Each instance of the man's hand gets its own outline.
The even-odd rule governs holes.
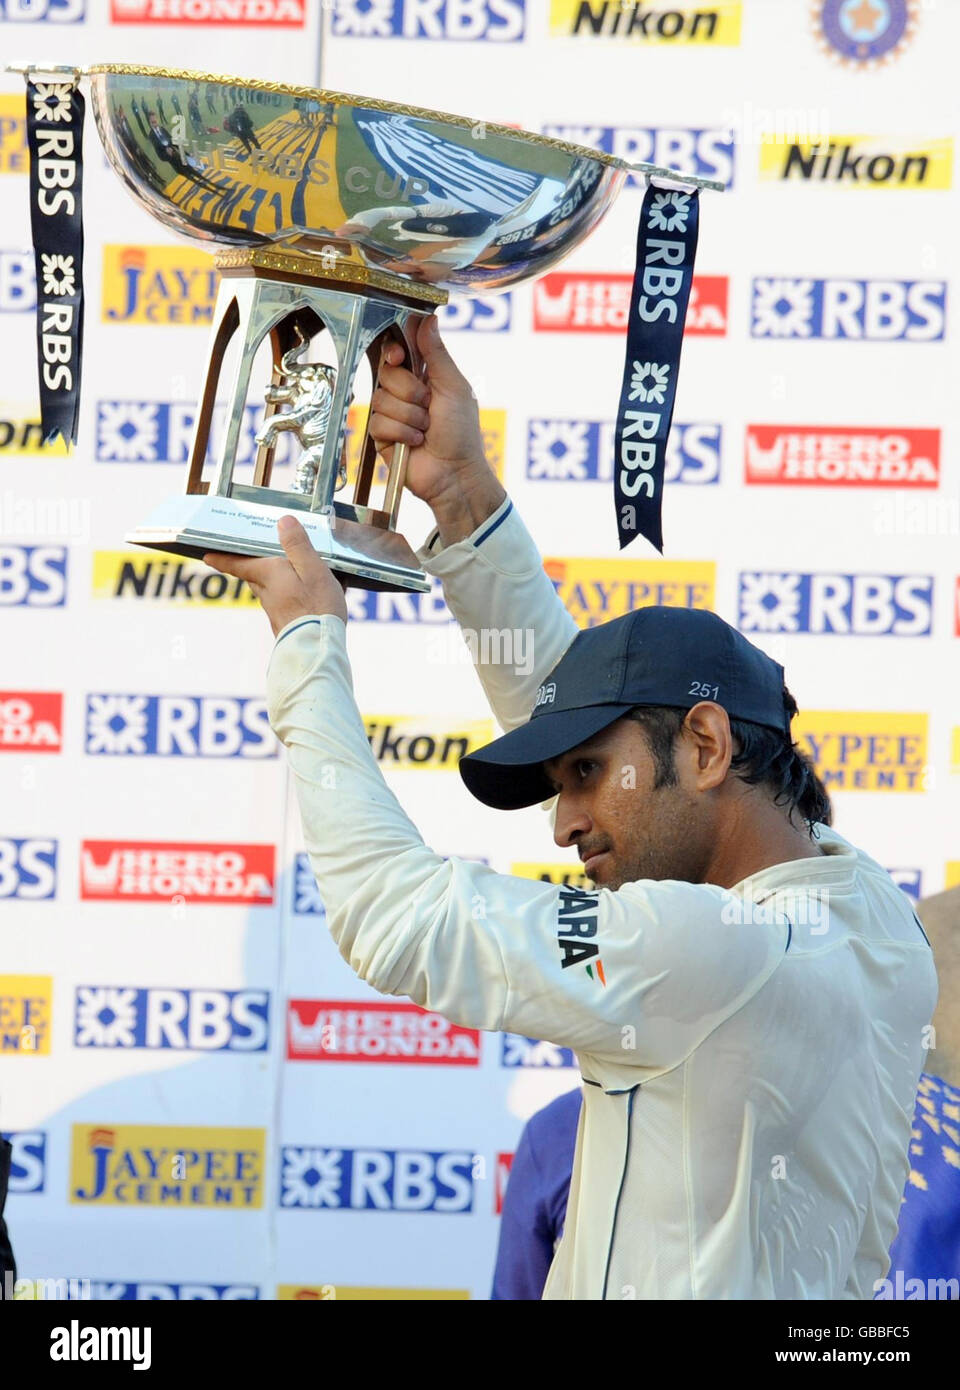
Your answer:
[[[278,536],[285,553],[284,557],[256,558],[218,552],[205,553],[204,560],[214,570],[240,578],[248,584],[266,612],[275,636],[291,621],[301,616],[331,614],[347,622],[347,608],[342,584],[313,547],[302,525],[293,516],[283,516],[278,523]]]

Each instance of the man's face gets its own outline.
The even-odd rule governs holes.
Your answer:
[[[564,755],[544,763],[544,771],[559,792],[553,838],[559,847],[576,847],[589,877],[599,886],[612,889],[641,878],[703,882],[714,830],[715,806],[698,784],[699,755],[694,740],[678,735],[675,745],[676,784],[655,788],[656,766],[643,729],[637,722],[622,718],[591,739]]]

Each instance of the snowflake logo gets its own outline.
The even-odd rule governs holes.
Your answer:
[[[630,387],[629,401],[638,400],[642,403],[650,403],[663,404],[670,371],[670,364],[634,361]]]
[[[337,1149],[301,1148],[285,1146],[282,1153],[281,1205],[289,1207],[340,1207],[340,1196],[342,1151]]]
[[[518,1035],[504,1034],[502,1065],[507,1066],[534,1067],[565,1067],[568,1063],[569,1051],[555,1044]]]
[[[587,422],[534,420],[530,424],[528,440],[528,477],[535,479],[565,480],[582,479],[587,476],[586,464],[590,453],[589,428]]]
[[[86,751],[90,754],[141,754],[146,752],[147,714],[147,696],[100,695],[95,694],[88,697]]]
[[[54,124],[69,121],[71,117],[71,95],[72,89],[69,84],[52,84],[36,83],[33,94],[33,102],[37,119]]]
[[[741,575],[740,602],[740,627],[745,632],[797,632],[801,598],[799,574],[781,574],[755,573]]]
[[[92,987],[80,987],[77,992],[76,1027],[76,1046],[81,1047],[134,1047],[137,1021],[136,1002],[137,990],[129,988]]]
[[[98,409],[98,435],[97,458],[102,461],[132,462],[137,461],[156,461],[158,457],[159,421],[157,404],[145,402],[101,402]]]
[[[656,230],[685,232],[689,210],[690,194],[675,192],[657,194],[653,200],[648,220],[648,230]]]
[[[325,906],[320,895],[318,884],[305,854],[298,854],[295,861],[294,894],[294,913],[299,914],[325,915]]]
[[[73,255],[66,255],[41,253],[43,293],[59,296],[75,294],[75,271]]]
[[[760,337],[810,337],[813,312],[813,282],[808,279],[796,280],[778,279],[759,279],[754,282],[753,335]]]
[[[333,34],[369,37],[389,37],[393,34],[392,21],[394,9],[393,0],[336,0],[333,16]]]

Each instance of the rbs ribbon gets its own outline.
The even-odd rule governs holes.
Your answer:
[[[645,195],[638,234],[636,267],[631,296],[625,364],[615,434],[614,488],[620,550],[640,532],[662,553],[661,507],[667,441],[672,418],[686,310],[692,283],[698,231],[698,192],[665,191],[650,184]]]
[[[27,130],[30,159],[31,222],[36,265],[38,358],[43,442],[51,442],[59,433],[68,444],[76,441],[78,416],[83,320],[82,260],[83,242],[81,207],[82,179],[82,137],[85,100],[72,82],[41,81],[27,75]]]

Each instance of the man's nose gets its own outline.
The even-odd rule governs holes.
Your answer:
[[[588,833],[592,826],[592,820],[586,808],[582,803],[578,804],[572,799],[565,798],[561,792],[557,800],[553,830],[555,843],[561,848],[567,848],[576,844],[579,838]]]

